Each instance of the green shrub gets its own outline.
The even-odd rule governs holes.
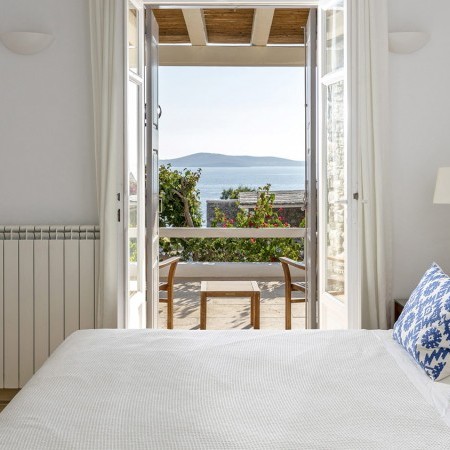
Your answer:
[[[295,259],[299,259],[303,250],[303,243],[301,239],[283,238],[231,238],[229,239],[216,239],[214,249],[216,249],[216,256],[220,261],[241,262],[239,261],[252,262],[264,262],[277,261],[280,256],[285,256]],[[290,227],[280,214],[280,210],[274,210],[273,205],[275,199],[275,195],[270,193],[270,185],[267,185],[260,189],[255,208],[251,210],[240,209],[235,220],[226,218],[221,210],[216,209],[215,218],[213,222],[213,226],[219,225],[225,228],[286,228]]]
[[[282,238],[246,238],[178,239],[160,238],[160,244],[161,252],[167,255],[180,255],[184,261],[229,262],[267,262],[276,261],[281,255],[299,260],[303,251],[303,243],[302,239]],[[197,185],[201,175],[201,170],[193,171],[185,169],[181,171],[175,170],[168,165],[160,167],[160,191],[163,196],[163,207],[160,217],[160,227],[170,227],[201,226],[201,212],[199,196]],[[221,210],[216,209],[212,226],[220,226],[226,228],[285,228],[290,226],[280,214],[280,210],[274,210],[273,205],[275,196],[269,192],[271,185],[267,185],[260,189],[256,205],[253,210],[240,209],[235,220],[226,218]]]
[[[201,175],[201,169],[194,171],[186,169],[180,170],[173,169],[170,164],[166,165],[161,165],[159,169],[159,188],[162,202],[159,221],[161,227],[200,227],[202,223],[201,206],[197,184]]]
[[[239,193],[244,192],[253,192],[256,190],[254,189],[244,185],[240,185],[236,188],[231,188],[225,189],[222,191],[220,199],[224,200],[231,199],[238,199],[239,197]]]

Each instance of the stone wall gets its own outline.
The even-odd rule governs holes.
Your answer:
[[[305,210],[300,207],[295,207],[291,208],[282,208],[278,210],[278,213],[284,222],[286,222],[292,227],[299,227],[302,220],[305,216]]]
[[[215,210],[218,209],[224,213],[227,219],[235,219],[239,209],[239,204],[237,200],[206,200],[207,208],[207,227],[212,227],[212,222],[215,216]],[[299,227],[302,219],[304,218],[305,214],[304,210],[300,207],[296,207],[292,208],[283,208],[276,210],[283,221],[288,223],[292,227]]]
[[[337,82],[329,87],[327,97],[328,103],[326,165],[327,163],[327,196],[328,200],[327,219],[327,282],[326,289],[341,294],[345,291],[344,281],[345,227],[345,206],[338,201],[345,198],[345,185],[344,181],[345,159],[344,86],[344,82]]]
[[[207,210],[207,227],[211,227],[215,216],[215,210],[218,209],[222,211],[227,219],[235,219],[239,209],[237,200],[234,199],[230,200],[206,200]]]

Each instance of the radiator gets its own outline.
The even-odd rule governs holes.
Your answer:
[[[52,352],[65,338],[78,329],[89,329],[95,327],[96,294],[97,288],[99,252],[99,229],[95,226],[0,226],[0,388],[18,388],[23,386],[45,361]]]

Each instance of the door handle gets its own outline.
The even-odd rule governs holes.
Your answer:
[[[160,105],[158,105],[158,119],[160,119],[162,115],[162,109]]]

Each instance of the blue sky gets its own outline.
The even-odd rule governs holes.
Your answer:
[[[208,152],[235,155],[276,156],[304,161],[304,72],[302,68],[216,67],[160,67],[159,82],[159,102],[163,111],[160,123],[160,159],[168,159],[198,152]]]

